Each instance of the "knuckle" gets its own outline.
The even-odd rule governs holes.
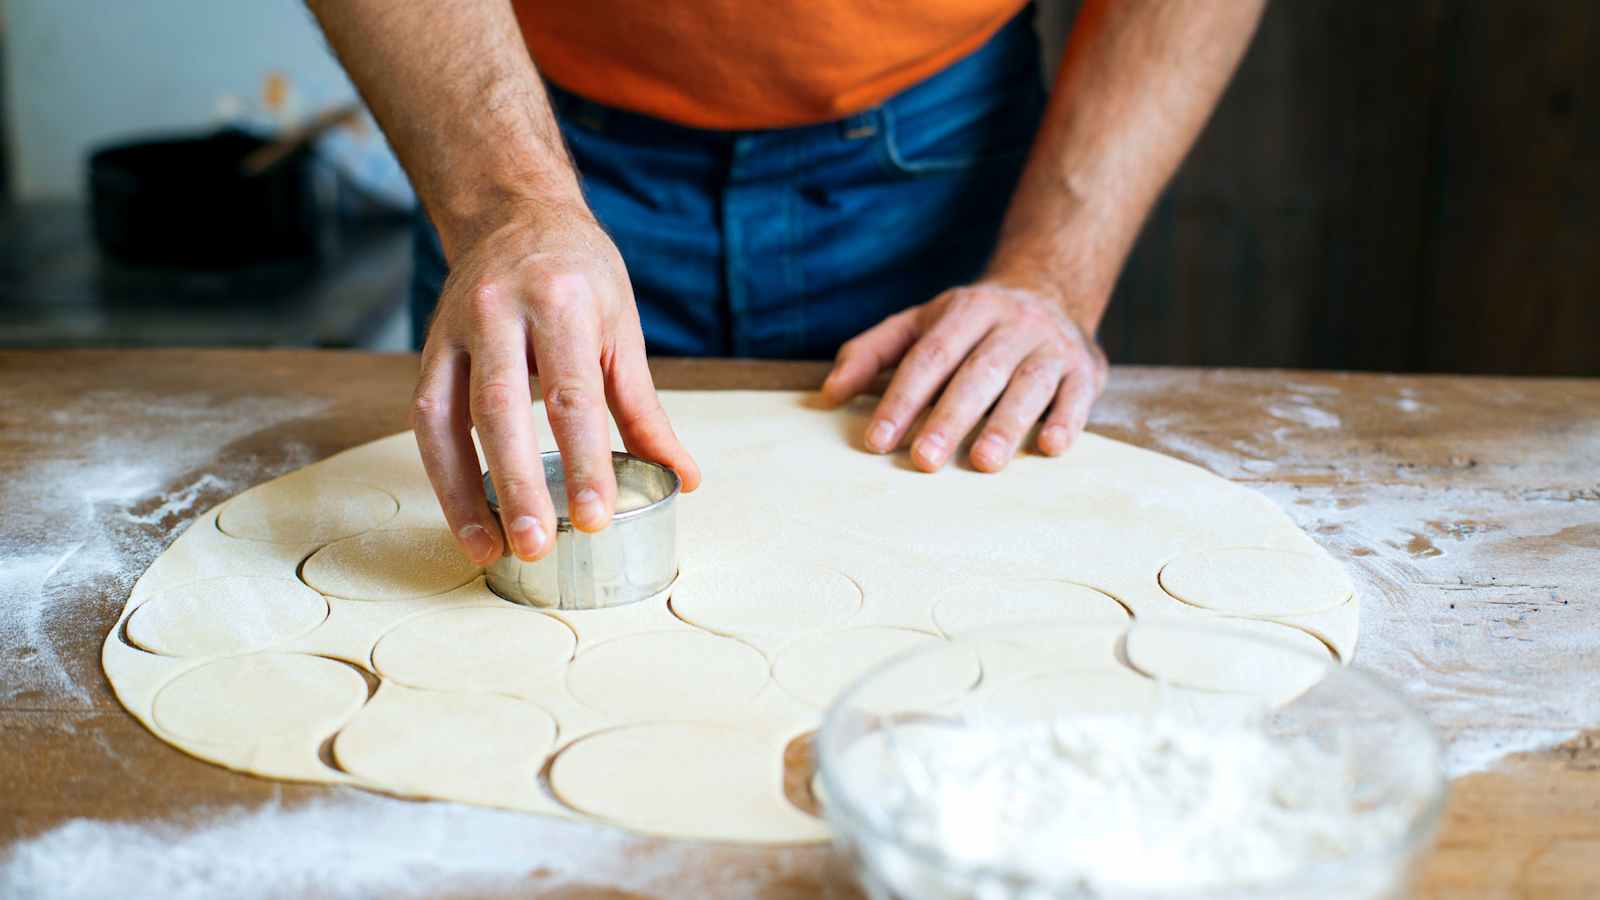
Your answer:
[[[995,351],[985,351],[974,354],[967,363],[973,367],[973,374],[979,377],[984,382],[991,383],[1004,380],[1013,371],[1007,359],[1003,354]]]
[[[504,506],[521,505],[529,502],[536,488],[541,486],[526,478],[515,475],[509,475],[501,478],[496,487],[496,491]]]
[[[509,383],[502,381],[490,381],[478,385],[472,394],[471,405],[474,418],[480,421],[502,417],[512,412],[515,404],[515,390]]]
[[[497,280],[490,278],[481,278],[470,283],[466,289],[464,302],[471,320],[479,324],[496,319],[501,315],[503,308],[503,293]]]
[[[1031,357],[1022,362],[1016,371],[1015,376],[1019,381],[1031,382],[1057,381],[1062,377],[1065,367],[1063,360],[1057,357]]]
[[[570,382],[553,382],[544,391],[544,399],[548,413],[552,418],[569,419],[584,415],[592,408],[593,402],[588,392],[578,385]]]
[[[588,281],[582,272],[562,268],[543,271],[536,275],[531,286],[535,305],[548,316],[564,314],[589,306],[590,289]]]
[[[926,336],[918,344],[910,362],[914,370],[930,374],[943,374],[956,362],[957,356],[955,347],[946,339],[935,336]]]
[[[449,418],[448,410],[442,399],[427,391],[418,391],[413,397],[410,413],[411,425],[415,429],[435,430]]]

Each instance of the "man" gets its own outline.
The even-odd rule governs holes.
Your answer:
[[[983,472],[1002,469],[1038,424],[1037,450],[1054,456],[1073,443],[1104,383],[1106,362],[1092,339],[1119,271],[1147,211],[1203,125],[1250,39],[1265,0],[1084,0],[1047,104],[1026,0],[669,0],[309,0],[328,37],[403,162],[434,228],[419,239],[420,314],[434,298],[413,419],[427,471],[462,550],[480,565],[506,551],[534,560],[553,548],[555,515],[535,449],[529,374],[539,374],[549,421],[565,462],[572,522],[591,531],[609,523],[616,491],[609,460],[608,408],[629,451],[673,467],[692,491],[701,475],[659,406],[644,353],[837,357],[821,394],[837,404],[865,390],[882,370],[896,368],[863,439],[877,453],[908,445],[915,466],[934,472],[975,432],[969,461]],[[500,522],[487,509],[469,428],[476,424],[502,506]]]

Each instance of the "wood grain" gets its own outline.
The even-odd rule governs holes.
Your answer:
[[[1559,721],[1536,704],[1503,722],[1489,715],[1494,699],[1442,702],[1432,687],[1469,664],[1395,624],[1419,616],[1440,633],[1522,643],[1507,664],[1591,693],[1600,679],[1600,659],[1560,649],[1600,642],[1595,576],[1600,540],[1600,382],[1582,380],[1375,376],[1308,372],[1118,368],[1091,425],[1099,433],[1179,456],[1267,492],[1357,573],[1363,596],[1363,644],[1355,661],[1401,684],[1454,739],[1501,727],[1509,736],[1565,730],[1569,738],[1456,780],[1438,844],[1422,864],[1416,896],[1432,898],[1591,897],[1600,887],[1600,721]],[[337,789],[268,782],[194,761],[150,736],[119,708],[98,668],[98,648],[135,578],[188,517],[242,488],[357,444],[405,429],[415,357],[287,351],[0,352],[0,502],[9,535],[36,535],[41,547],[57,540],[77,495],[55,495],[45,475],[64,465],[102,474],[114,453],[182,459],[144,496],[85,512],[122,542],[124,571],[66,568],[8,604],[44,603],[38,635],[0,648],[0,842],[28,838],[73,818],[199,822],[219,809],[277,803],[289,808],[339,793]],[[716,871],[737,897],[852,896],[842,863],[829,852],[676,845],[639,839],[637,853],[672,853],[686,871]],[[657,383],[672,388],[809,388],[826,369],[816,364],[658,360]],[[554,885],[534,870],[510,894],[574,898],[625,897],[619,872],[595,871],[586,885]],[[49,654],[59,661],[67,686],[53,687],[39,676]],[[177,494],[192,501],[176,512],[163,504]],[[223,416],[228,428],[203,428]]]

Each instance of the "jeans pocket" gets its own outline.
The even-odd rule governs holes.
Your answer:
[[[1017,164],[1029,151],[1041,119],[1045,98],[1039,81],[1023,77],[934,103],[902,103],[893,98],[881,108],[883,156],[887,167],[896,174],[912,176],[948,173],[995,163]]]
[[[936,175],[995,162],[1015,162],[1025,156],[1033,142],[1038,119],[1017,114],[1005,104],[995,108],[990,99],[991,98],[960,98],[932,109],[898,110],[892,102],[883,106],[883,156],[891,169],[900,175]]]

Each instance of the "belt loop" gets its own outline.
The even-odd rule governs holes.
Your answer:
[[[840,137],[845,140],[860,140],[875,136],[879,130],[878,118],[879,114],[879,108],[875,107],[842,119],[839,124]]]

